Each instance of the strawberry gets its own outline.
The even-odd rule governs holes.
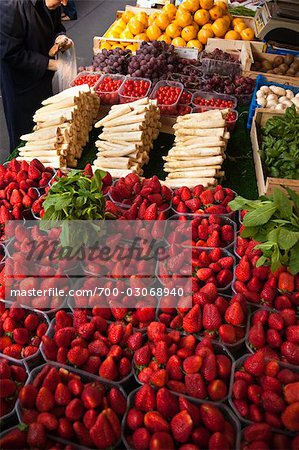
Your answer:
[[[65,414],[66,418],[72,421],[75,421],[80,420],[84,413],[84,405],[81,399],[76,398],[71,400],[67,406],[66,405]]]
[[[225,313],[225,321],[235,326],[242,326],[246,324],[246,314],[245,314],[241,304],[238,302],[232,302],[228,307]]]
[[[200,373],[195,373],[197,374],[186,374],[185,377],[185,381],[186,391],[188,395],[195,398],[204,399],[207,395],[206,386],[203,377]]]
[[[202,366],[201,372],[206,381],[212,381],[217,378],[217,373],[216,356],[213,354],[209,354],[204,358]]]
[[[152,450],[164,450],[162,449],[174,450],[174,443],[172,438],[170,434],[165,432],[157,432],[152,435],[149,445],[149,449]]]
[[[290,342],[294,343],[295,344],[299,344],[299,325],[295,325],[287,327],[286,332],[286,339]]]
[[[237,266],[235,271],[236,277],[239,281],[245,282],[249,281],[251,274],[251,270],[249,261],[246,255],[243,257],[242,257],[238,265]]]
[[[188,374],[197,373],[201,367],[202,365],[202,357],[195,355],[194,355],[186,358],[183,362],[183,368],[184,372]]]
[[[282,413],[285,409],[286,405],[284,401],[281,397],[281,396],[272,391],[264,391],[261,396],[262,404],[263,408],[269,413],[278,414]]]
[[[211,304],[205,304],[203,310],[203,327],[207,330],[217,330],[221,324],[222,323],[222,319],[218,309],[215,305]]]
[[[269,328],[272,328],[278,331],[279,331],[283,330],[285,325],[284,322],[283,317],[278,313],[271,313],[269,316],[268,320],[268,324]]]
[[[186,200],[185,203],[186,207],[193,213],[200,208],[201,204],[200,200],[197,198],[191,198],[193,199]]]
[[[274,329],[268,329],[266,334],[267,344],[272,348],[280,348],[282,343],[282,339],[278,331]]]
[[[177,414],[172,418],[170,426],[171,426],[172,435],[177,442],[183,443],[187,442],[192,432],[193,426],[193,422],[191,417],[189,413],[185,410]]]
[[[265,345],[266,341],[266,335],[263,326],[261,322],[258,322],[258,323],[252,326],[249,330],[248,338],[250,345],[257,349],[261,348]]]
[[[214,401],[221,401],[227,394],[227,387],[224,381],[218,379],[210,382],[208,386],[208,394],[211,400]]]
[[[28,429],[27,438],[27,443],[29,447],[38,448],[45,448],[47,440],[46,431],[46,430],[43,424],[35,422],[30,424]]]
[[[181,189],[180,193],[180,197],[183,202],[187,202],[186,201],[191,199],[192,198],[192,194],[189,188],[184,186]]]
[[[197,304],[198,305],[193,306],[189,312],[184,316],[183,321],[183,325],[184,331],[191,334],[192,333],[199,333],[202,327],[201,307]]]
[[[13,380],[3,378],[5,379],[1,379],[1,387],[0,398],[4,398],[11,397],[14,395],[16,388],[16,386]]]
[[[146,345],[140,348],[135,352],[134,357],[134,361],[137,366],[141,366],[148,365],[151,359],[151,352],[150,347],[147,343]]]
[[[135,399],[135,407],[141,411],[148,412],[146,411],[154,410],[156,407],[156,393],[154,389],[149,385],[144,385],[136,392]]]
[[[212,450],[229,450],[230,446],[225,434],[219,432],[215,432],[211,437],[209,441],[209,449]]]
[[[118,388],[112,387],[109,392],[108,395],[108,399],[110,407],[111,408],[119,415],[123,415],[125,413],[127,406],[127,404],[126,399]]]
[[[299,402],[295,402],[288,406],[287,407],[283,412],[281,416],[282,421],[287,430],[294,432],[298,432],[299,430]]]
[[[182,363],[179,357],[175,355],[172,355],[166,365],[166,369],[168,373],[169,379],[175,380],[179,381],[183,379],[182,367]]]
[[[84,364],[87,360],[89,356],[89,351],[88,349],[77,346],[75,346],[69,350],[67,354],[67,358],[70,363],[71,364],[78,367],[83,366]]]
[[[268,424],[264,423],[260,423],[256,424],[248,425],[244,430],[244,440],[245,440],[250,443],[257,440],[258,441],[270,441],[270,440],[272,436],[272,432],[271,428]]]
[[[160,388],[166,385],[168,376],[167,375],[167,371],[164,369],[159,369],[152,374],[150,378],[150,383],[156,387]]]
[[[225,343],[231,344],[236,342],[237,339],[236,334],[235,328],[233,326],[226,324],[224,324],[220,326],[218,330],[220,339]]]
[[[203,191],[199,196],[200,199],[203,205],[208,205],[213,203],[214,201],[214,197],[212,191],[207,189],[208,190]]]
[[[29,384],[21,388],[20,392],[19,393],[19,400],[21,407],[26,409],[33,408],[34,408],[37,395],[38,391],[35,387]]]
[[[162,388],[158,390],[156,399],[157,405],[157,409],[162,415],[164,417],[168,419],[171,419],[175,414],[179,412],[179,408],[177,398],[173,394],[169,392],[169,390],[163,387]]]
[[[58,427],[58,421],[54,414],[53,414],[46,412],[42,412],[44,413],[40,413],[37,418],[37,422],[41,424],[49,431],[53,431],[57,429]]]
[[[261,353],[257,352],[257,353],[248,357],[247,358],[244,362],[244,369],[251,374],[257,376],[262,376],[265,370],[265,364],[264,357],[263,353]]]
[[[224,431],[225,425],[225,420],[223,415],[221,411],[216,407],[212,405],[208,404],[202,404],[200,407],[201,418],[203,423],[207,427],[209,431],[215,432],[219,431],[220,432]]]
[[[72,378],[68,383],[68,388],[74,397],[75,396],[80,396],[82,392],[84,387],[82,382],[80,379]]]
[[[96,447],[104,449],[108,447],[114,446],[120,438],[121,434],[121,428],[119,420],[117,416],[112,409],[108,408],[101,412],[98,417],[96,422],[90,430],[90,436],[93,442]]]
[[[131,408],[128,412],[126,420],[126,424],[131,430],[135,430],[141,427],[142,427],[143,423],[144,417],[143,413],[134,408]]]
[[[168,432],[169,430],[169,425],[168,423],[159,412],[154,411],[150,411],[145,414],[144,419],[144,424],[147,429],[152,433],[154,433],[160,431]]]
[[[112,344],[116,344],[120,343],[124,335],[124,329],[122,324],[120,323],[116,323],[109,329],[108,334],[108,338]]]
[[[92,441],[89,430],[85,425],[78,421],[77,421],[73,423],[73,429],[75,433],[77,439],[80,444],[85,447],[90,448],[94,447],[93,441]]]
[[[151,436],[149,432],[146,428],[142,427],[134,431],[133,436],[132,434],[133,445],[136,450],[145,450],[149,448],[149,447]]]
[[[154,203],[147,207],[147,208],[145,211],[143,219],[146,220],[156,220],[157,218],[158,212],[157,205],[158,204]]]
[[[238,381],[238,379],[234,381],[232,390],[233,396],[236,400],[244,400],[247,396],[247,391],[248,387],[247,383],[243,380],[239,379]]]
[[[163,340],[164,337],[166,333],[166,325],[158,322],[151,322],[148,327],[147,330],[147,335],[149,340],[154,342],[155,341]]]
[[[119,375],[118,374],[118,370],[117,366],[114,361],[113,357],[109,356],[107,356],[107,357],[102,363],[99,370],[99,375],[103,378],[105,378],[113,381],[117,379]]]
[[[17,427],[18,428],[14,428],[9,431],[5,433],[1,434],[0,441],[0,445],[1,449],[25,449],[27,445],[27,435],[25,431],[23,431]]]
[[[282,355],[287,359],[288,363],[292,364],[299,365],[299,346],[293,343],[294,342],[287,342],[289,341],[282,343],[280,351]]]
[[[76,335],[76,331],[74,327],[66,327],[60,329],[56,332],[54,336],[55,342],[58,347],[63,347],[68,348],[70,345],[72,340],[75,339]]]
[[[46,412],[51,411],[51,410],[54,406],[55,400],[54,402],[54,397],[52,393],[49,389],[45,387],[41,387],[36,397],[36,402],[35,400],[36,408],[39,412]]]

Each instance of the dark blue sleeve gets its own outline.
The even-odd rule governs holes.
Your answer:
[[[25,49],[25,41],[26,25],[25,15],[22,9],[22,2],[17,2],[6,0],[0,0],[0,15],[1,19],[0,36],[0,51],[1,59],[7,63],[11,68],[19,70],[23,72],[27,75],[36,78],[41,78],[45,73],[47,69],[49,58],[37,52]]]

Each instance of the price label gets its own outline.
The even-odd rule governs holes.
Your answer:
[[[191,59],[198,59],[198,55],[199,53],[198,49],[194,48],[177,47],[175,48],[175,52],[180,58]]]

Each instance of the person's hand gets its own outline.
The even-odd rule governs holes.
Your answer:
[[[56,72],[57,71],[59,66],[59,62],[58,60],[50,59],[49,58],[48,66],[48,70]]]
[[[63,52],[64,51],[68,50],[70,48],[74,45],[74,43],[71,39],[64,35],[58,35],[54,43],[59,45],[59,50]]]

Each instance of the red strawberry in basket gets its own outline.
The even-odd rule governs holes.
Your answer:
[[[109,408],[100,413],[95,424],[90,430],[90,436],[96,447],[101,449],[105,449],[108,447],[114,446],[120,438],[121,434],[121,428],[119,420],[117,416],[112,409]]]

